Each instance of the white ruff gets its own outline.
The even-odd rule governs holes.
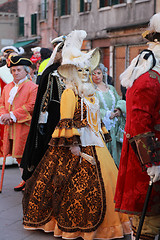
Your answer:
[[[14,99],[18,89],[18,85],[15,85],[11,90],[9,94],[10,98],[9,96],[8,102],[12,105]]]

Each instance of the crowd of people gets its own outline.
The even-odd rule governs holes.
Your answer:
[[[82,43],[88,34],[83,30],[74,30],[66,36],[61,36],[51,40],[54,47],[53,51],[46,48],[36,47],[31,49],[33,54],[30,59],[23,57],[24,51],[10,45],[2,49],[3,59],[0,69],[0,83],[1,87],[0,108],[0,149],[3,157],[12,156],[17,162],[23,179],[13,190],[23,192],[22,206],[23,210],[23,225],[26,230],[33,230],[40,229],[46,232],[53,232],[54,236],[66,239],[75,239],[80,237],[85,240],[102,239],[112,239],[128,237],[134,239],[152,240],[160,234],[160,97],[160,12],[151,18],[149,28],[143,35],[149,42],[147,48],[134,58],[129,66],[120,76],[122,89],[128,89],[125,95],[119,96],[114,86],[114,81],[108,74],[108,70],[101,61],[101,53],[98,47],[87,52],[81,51]],[[143,216],[145,200],[149,184],[153,188],[146,206],[145,216]]]

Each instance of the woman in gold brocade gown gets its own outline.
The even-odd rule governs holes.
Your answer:
[[[66,38],[66,45],[64,49],[62,63],[58,70],[61,75],[66,79],[66,89],[63,93],[61,99],[61,118],[53,134],[47,151],[30,179],[26,182],[26,188],[23,199],[23,220],[24,228],[29,230],[42,229],[46,232],[54,232],[55,237],[61,237],[65,239],[74,239],[81,237],[86,240],[99,239],[107,239],[120,238],[127,234],[131,233],[129,220],[127,215],[114,212],[114,197],[116,182],[118,171],[104,141],[111,141],[107,131],[100,121],[99,112],[99,104],[98,100],[95,96],[95,90],[93,84],[89,81],[91,72],[98,64],[100,56],[98,48],[85,54],[80,52],[79,61],[74,62],[74,56],[72,56],[72,62],[66,64],[69,60],[65,58],[67,55],[65,51],[68,47],[68,43]],[[75,30],[68,35],[68,41],[75,43],[77,39],[82,39],[86,36],[84,31],[80,30]],[[80,50],[82,40],[79,47]]]

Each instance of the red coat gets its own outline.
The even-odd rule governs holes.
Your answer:
[[[10,69],[6,66],[8,65],[3,65],[5,66],[0,67],[0,97],[2,94],[2,92],[5,85],[13,81],[13,77],[11,73],[10,74]],[[2,149],[3,143],[3,137],[4,129],[4,125],[1,125],[0,123],[0,157],[4,156],[3,155]]]
[[[35,102],[38,86],[30,80],[27,80],[20,84],[17,92],[13,101],[12,105],[8,102],[10,90],[14,87],[14,83],[12,82],[6,85],[3,90],[2,95],[0,99],[0,115],[11,112],[12,111],[17,120],[17,122],[12,124],[13,125],[5,125],[4,131],[3,144],[3,155],[11,154],[10,150],[9,137],[9,132],[12,132],[13,138],[13,140],[12,157],[19,158],[21,158],[23,154],[24,149],[27,138],[29,132],[31,120]]]
[[[0,123],[0,157],[4,156],[3,155],[3,151],[2,149],[3,143],[3,137],[4,129],[4,125],[1,125]],[[0,78],[0,97],[1,95],[1,94],[5,85],[7,84]]]
[[[151,131],[155,133],[160,142],[160,127],[158,132],[155,130],[155,126],[160,126],[160,76],[157,72],[152,70],[142,75],[136,80],[134,82],[132,87],[127,90],[126,101],[127,115],[124,138],[120,162],[119,172],[118,177],[115,198],[116,206],[115,204],[116,210],[121,211],[132,214],[137,214],[141,212],[143,207],[148,187],[149,179],[150,179],[146,171],[142,171],[142,169],[139,161],[128,141],[129,138],[134,136],[140,134]],[[148,212],[152,212],[154,214],[160,214],[160,181],[153,184],[152,196],[149,203]]]

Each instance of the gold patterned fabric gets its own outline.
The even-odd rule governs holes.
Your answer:
[[[82,237],[86,240],[91,240],[95,237],[108,239],[113,238],[119,238],[131,232],[129,220],[127,215],[115,212],[114,200],[114,196],[118,171],[112,158],[104,142],[104,147],[92,146],[82,147],[78,128],[88,126],[86,105],[83,103],[83,119],[81,119],[81,99],[75,96],[71,90],[65,91],[62,95],[61,102],[63,114],[61,114],[61,119],[54,132],[48,149],[33,174],[31,178],[27,180],[23,200],[23,224],[25,229],[42,229],[47,232],[53,231],[55,236],[61,236],[67,238],[74,239],[78,237]],[[82,158],[71,153],[69,146],[80,145],[81,152],[89,155],[93,157],[95,161],[95,165]],[[65,98],[70,98],[67,102]],[[68,101],[71,105],[66,105]]]
[[[84,159],[80,161],[79,157],[74,155],[66,149],[66,147],[59,147],[55,148],[50,146],[38,167],[32,177],[27,182],[26,189],[23,200],[24,222],[24,226],[41,226],[50,220],[53,215],[57,221],[60,228],[65,231],[73,232],[78,230],[85,231],[94,231],[100,224],[104,217],[106,205],[105,204],[105,192],[98,161],[96,166],[93,166]],[[95,157],[94,148],[92,147],[81,148],[83,152]]]
[[[79,145],[81,144],[80,140],[80,136],[77,130],[78,129],[84,127],[88,125],[87,121],[86,106],[87,105],[83,104],[83,120],[81,120],[81,99],[78,95],[76,99],[75,97],[75,112],[73,117],[72,119],[72,115],[68,115],[71,117],[69,118],[61,119],[58,124],[52,136],[52,138],[50,141],[49,145],[56,146],[62,146]],[[73,100],[69,100],[72,102],[73,102]]]

